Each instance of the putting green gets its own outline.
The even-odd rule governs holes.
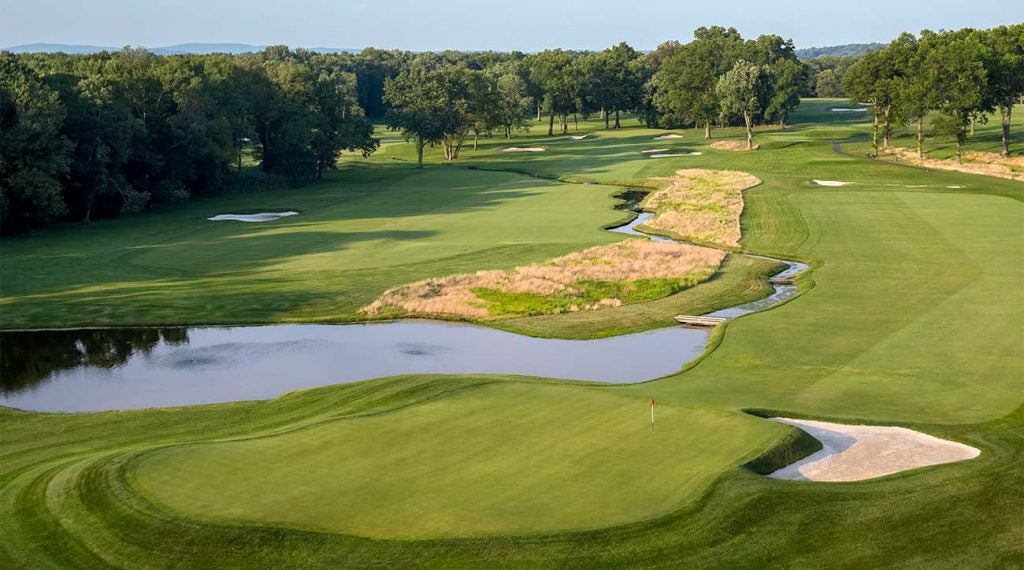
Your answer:
[[[131,478],[147,498],[183,515],[204,519],[257,522],[383,538],[416,538],[471,535],[539,533],[611,526],[666,514],[699,497],[719,472],[755,454],[784,432],[747,415],[669,405],[658,406],[655,429],[649,423],[647,399],[618,391],[583,387],[509,383],[491,385],[423,405],[379,416],[330,421],[286,434],[239,441],[176,446],[146,454],[134,464]]]

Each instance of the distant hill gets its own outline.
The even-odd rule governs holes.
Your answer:
[[[822,56],[860,56],[879,49],[885,46],[885,44],[879,43],[854,43],[834,46],[816,47],[797,49],[796,52],[797,57],[804,60],[811,59]]]
[[[76,54],[93,53],[101,51],[112,51],[119,48],[84,45],[52,44],[50,43],[34,43],[4,48],[4,50],[16,53],[34,53],[41,52],[45,53],[58,52],[62,52],[70,54]]]
[[[151,48],[150,51],[155,54],[162,55],[193,54],[224,53],[232,54],[257,52],[263,50],[264,46],[234,43],[187,43],[168,46]]]
[[[257,52],[262,50],[267,46],[233,43],[188,43],[169,46],[147,48],[150,52],[160,55],[223,53],[235,54]],[[117,51],[121,48],[106,46],[78,45],[43,43],[35,43],[9,47],[3,49],[16,53],[36,53],[41,52],[48,53],[61,52],[71,54],[80,54],[95,53],[103,51]],[[317,53],[358,53],[360,49],[322,47],[306,48]]]

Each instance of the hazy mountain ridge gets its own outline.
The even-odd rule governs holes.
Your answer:
[[[796,50],[796,54],[798,58],[804,60],[824,56],[861,56],[884,47],[886,44],[874,42],[875,43],[855,43],[829,46],[802,48]]]
[[[234,43],[186,43],[167,46],[147,48],[150,52],[160,55],[223,53],[235,54],[261,51],[268,46]],[[2,48],[15,53],[50,53],[61,52],[71,54],[84,54],[105,51],[120,51],[120,47],[45,43],[33,43]],[[319,47],[304,48],[321,53],[340,53],[344,52],[357,53],[361,49],[347,48]]]

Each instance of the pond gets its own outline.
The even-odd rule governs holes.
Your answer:
[[[475,325],[427,321],[401,321],[384,323],[344,325],[288,325],[223,327],[91,329],[0,333],[0,404],[33,411],[92,411],[186,405],[273,398],[292,390],[394,375],[421,373],[502,373],[618,383],[639,382],[670,374],[700,354],[707,342],[708,330],[676,327],[629,335],[587,341],[533,338]]]

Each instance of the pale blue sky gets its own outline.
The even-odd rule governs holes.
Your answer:
[[[505,0],[497,3],[480,0],[295,0],[0,0],[0,47],[39,42],[119,46],[128,44],[154,47],[187,42],[273,44],[359,48],[368,46],[417,50],[482,49],[535,51],[550,47],[596,50],[623,40],[640,49],[651,49],[666,39],[689,40],[693,28],[704,25],[735,26],[745,37],[774,32],[793,39],[801,47],[887,40],[904,30],[994,26],[1024,20],[1020,0],[939,0],[919,1],[881,0],[832,1],[710,0]]]

